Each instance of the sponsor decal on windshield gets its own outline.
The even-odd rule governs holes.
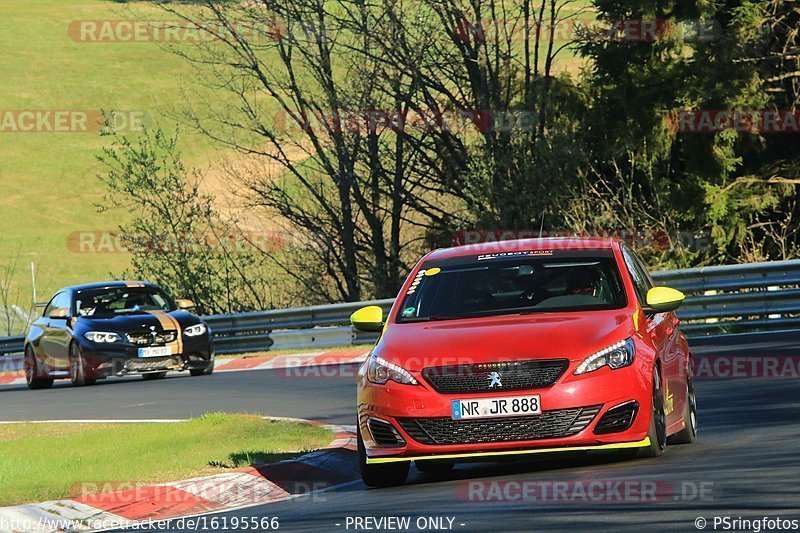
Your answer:
[[[477,256],[477,261],[496,259],[510,257],[519,257],[542,256],[552,256],[554,252],[553,250],[530,250],[526,251],[518,251],[504,252],[485,254],[481,254]]]
[[[437,267],[426,269],[420,270],[416,275],[411,285],[406,294],[406,295],[410,295],[414,294],[417,288],[421,283],[423,278],[427,276],[428,277],[436,275],[441,272],[441,268]]]
[[[406,294],[406,295],[410,295],[414,294],[422,279],[425,274],[425,270],[420,270],[416,275],[413,281]]]

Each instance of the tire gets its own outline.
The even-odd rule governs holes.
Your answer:
[[[81,351],[80,347],[76,342],[71,342],[69,349],[69,373],[72,384],[79,387],[84,386],[90,386],[96,384],[96,379],[87,376],[86,364]]]
[[[34,390],[48,389],[52,387],[54,380],[51,378],[44,378],[40,377],[40,372],[35,354],[31,345],[25,346],[24,367],[26,382],[29,389]]]
[[[454,464],[452,461],[442,460],[426,460],[422,461],[415,461],[416,468],[421,472],[431,474],[443,474],[453,470]]]
[[[651,458],[661,456],[666,448],[666,416],[664,406],[664,395],[662,383],[659,371],[657,367],[654,369],[651,415],[650,424],[648,435],[650,442],[649,446],[638,450],[638,457],[645,458]]]
[[[685,424],[683,429],[668,439],[668,444],[690,444],[696,441],[698,428],[697,423],[697,412],[695,392],[693,380],[690,376],[687,380],[687,401],[685,402],[684,419]]]
[[[149,372],[151,373],[146,373],[142,374],[142,376],[143,380],[148,381],[157,380],[165,378],[167,374],[167,372]]]
[[[379,464],[367,464],[365,447],[359,430],[357,435],[359,467],[362,479],[367,486],[374,487],[387,487],[401,485],[406,481],[410,467],[410,461],[405,461],[393,463]]]
[[[190,375],[194,377],[205,376],[213,374],[215,363],[213,359],[212,359],[207,367],[202,369],[190,369]]]

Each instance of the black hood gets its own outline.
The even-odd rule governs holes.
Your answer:
[[[152,314],[144,312],[127,314],[104,317],[81,317],[77,319],[76,326],[86,330],[121,332],[150,331],[154,326],[156,330],[163,330],[158,317]],[[177,310],[164,314],[167,314],[174,318],[180,325],[181,330],[201,322],[201,320],[196,316],[186,312]]]

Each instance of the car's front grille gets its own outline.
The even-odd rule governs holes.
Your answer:
[[[154,370],[163,370],[177,367],[182,365],[180,359],[173,356],[174,357],[156,357],[141,359],[129,359],[125,364],[125,370],[132,372],[138,372]]]
[[[177,332],[173,330],[160,332],[153,331],[132,333],[127,334],[128,341],[133,344],[139,346],[162,346],[168,343],[176,341],[177,336]]]
[[[420,443],[433,445],[499,442],[545,439],[567,437],[578,433],[587,427],[595,417],[602,406],[597,405],[587,407],[545,411],[537,416],[503,417],[467,420],[454,420],[448,417],[426,418],[397,418],[403,430]]]
[[[371,418],[368,421],[369,429],[374,441],[381,446],[401,446],[405,444],[405,441],[393,426],[387,422]]]
[[[624,404],[620,405],[608,410],[600,419],[594,429],[594,434],[605,434],[623,431],[629,428],[632,424],[638,411],[639,404],[635,401],[631,401]]]
[[[425,368],[422,373],[424,377],[437,392],[450,394],[492,391],[509,391],[542,388],[552,386],[567,369],[570,362],[564,358],[553,360],[538,360],[486,363],[432,367]]]

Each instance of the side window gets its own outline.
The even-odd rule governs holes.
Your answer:
[[[654,281],[648,270],[644,264],[641,259],[636,253],[631,250],[630,252],[632,259],[633,257],[634,262],[642,276],[645,281],[648,290],[654,287],[655,285]]]
[[[56,304],[57,300],[61,294],[62,293],[59,293],[54,296],[47,305],[44,311],[43,316],[45,317],[49,317],[53,310],[57,308]]]
[[[70,296],[68,292],[61,292],[56,295],[50,302],[45,310],[45,316],[48,317],[55,309],[64,308],[70,309]]]
[[[653,286],[652,280],[638,258],[626,245],[622,250],[627,269],[631,276],[637,295],[637,297],[641,305],[646,305],[647,293]]]
[[[68,311],[68,315],[71,316],[72,314],[71,297],[71,293],[66,292],[62,294],[57,303],[59,308],[66,308]]]

